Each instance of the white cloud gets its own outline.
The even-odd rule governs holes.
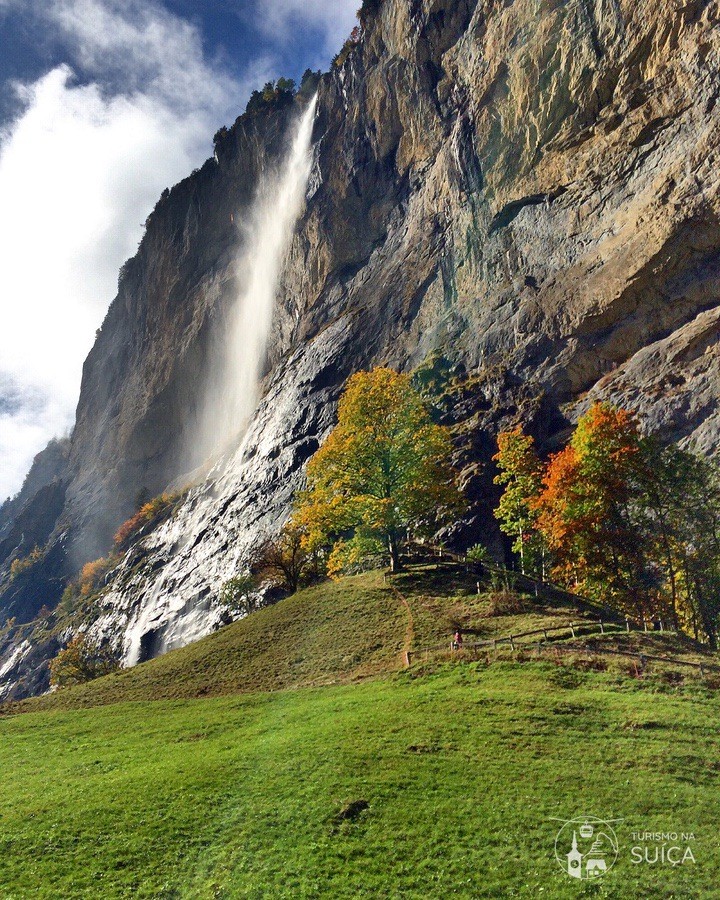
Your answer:
[[[239,84],[204,58],[198,30],[154,3],[106,0],[16,0],[61,32],[73,54],[70,58],[95,80],[78,84],[69,65],[59,65],[32,85],[18,86],[25,112],[7,129],[0,144],[0,499],[17,490],[34,454],[52,437],[66,432],[72,424],[83,362],[116,288],[118,267],[135,252],[145,219],[163,188],[179,180],[210,154],[213,130],[237,115],[251,84]],[[261,59],[252,84],[266,74]]]
[[[324,36],[324,47],[318,47],[315,61],[309,60],[308,65],[312,67],[326,65],[330,55],[336,53],[357,23],[356,13],[361,4],[361,0],[274,0],[268,3],[260,1],[255,19],[259,28],[280,42],[285,42],[292,39],[294,29],[302,25],[309,25],[319,30]]]

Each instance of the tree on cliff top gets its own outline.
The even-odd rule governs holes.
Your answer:
[[[307,471],[308,488],[301,498],[296,520],[307,532],[309,545],[331,542],[357,532],[381,538],[387,548],[393,572],[399,567],[401,542],[409,527],[434,530],[453,512],[460,500],[449,461],[451,446],[447,429],[433,423],[422,399],[412,385],[410,377],[387,368],[378,368],[370,372],[359,372],[349,380],[339,405],[338,424],[310,462]]]

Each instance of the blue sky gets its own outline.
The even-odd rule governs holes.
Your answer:
[[[119,266],[136,251],[146,217],[163,188],[178,181],[212,154],[212,135],[221,124],[230,124],[243,110],[251,89],[281,75],[297,77],[307,68],[325,68],[353,26],[359,0],[205,0],[0,0],[0,471],[0,500],[18,490],[33,457],[53,437],[70,431],[79,390],[82,363],[114,295]]]
[[[263,3],[258,0],[206,0],[200,3],[189,0],[165,0],[156,4],[178,20],[193,25],[200,36],[205,57],[241,82],[260,60],[267,62],[269,73],[276,78],[282,75],[297,78],[307,67],[324,69],[354,24],[354,12],[361,0],[330,2],[326,0],[276,0]],[[70,63],[79,80],[97,78],[98,71],[84,71],[83,61],[74,50],[71,37],[55,25],[47,10],[52,7],[81,7],[82,3],[64,3],[59,0],[0,0],[0,85],[0,116],[4,121],[19,108],[11,86],[13,81],[32,82],[61,62]],[[132,3],[102,3],[109,8],[130,8]]]

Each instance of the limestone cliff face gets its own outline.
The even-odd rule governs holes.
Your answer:
[[[205,633],[222,619],[216,593],[262,533],[279,527],[306,460],[332,424],[334,402],[349,373],[380,362],[409,370],[439,349],[466,378],[445,419],[462,424],[456,453],[473,504],[458,540],[493,539],[488,461],[497,429],[522,417],[549,446],[593,396],[608,397],[637,409],[649,427],[713,453],[719,445],[720,183],[719,175],[720,13],[717,2],[635,0],[386,0],[367,21],[362,43],[320,83],[312,177],[279,292],[262,400],[243,445],[224,474],[212,474],[192,492],[181,513],[134,549],[112,578],[93,627],[134,662]],[[139,487],[158,490],[187,468],[183,437],[192,428],[213,331],[232,297],[240,221],[262,170],[278,160],[294,109],[286,106],[240,120],[218,146],[218,155],[159,202],[137,257],[126,266],[117,296],[85,368],[65,503],[51,543],[65,540],[67,567],[105,551],[112,531],[130,510]],[[5,675],[9,690],[22,691],[23,662],[18,656]],[[15,637],[0,654],[0,669],[19,646]]]

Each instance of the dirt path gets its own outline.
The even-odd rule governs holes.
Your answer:
[[[390,584],[390,588],[397,598],[405,608],[408,616],[408,622],[405,635],[402,653],[403,664],[406,668],[410,666],[409,653],[411,651],[414,638],[414,622],[411,608],[407,599],[394,585]]]

